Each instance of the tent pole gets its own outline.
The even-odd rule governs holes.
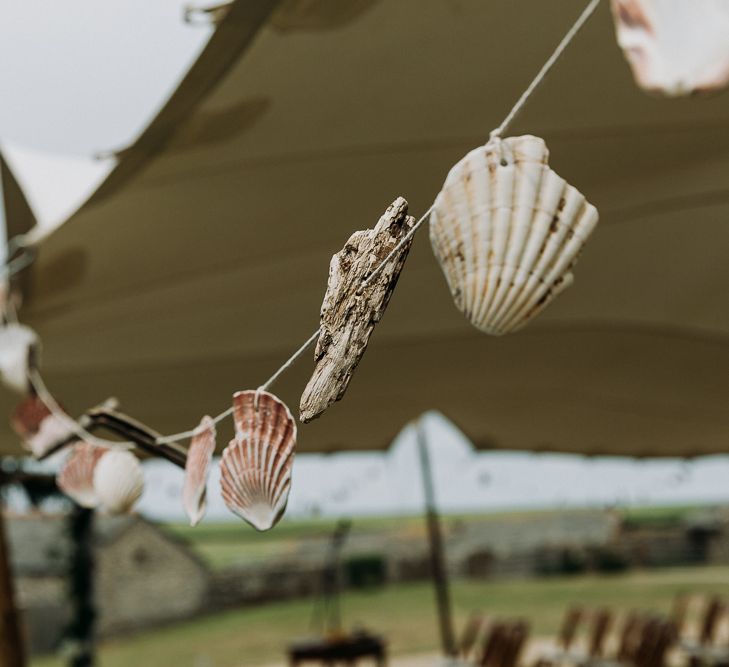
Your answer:
[[[24,645],[20,625],[19,616],[15,602],[15,594],[11,569],[4,511],[0,507],[0,667],[22,667],[26,665]]]
[[[69,517],[69,528],[72,544],[72,552],[69,576],[69,593],[72,609],[72,620],[67,632],[67,637],[73,648],[68,663],[69,667],[91,667],[95,664],[94,639],[95,613],[93,584],[94,580],[93,531],[94,510],[74,505]]]
[[[442,650],[445,657],[455,657],[457,652],[454,637],[448,579],[445,561],[442,535],[439,517],[437,510],[431,466],[423,417],[419,417],[416,423],[416,431],[424,492],[432,574],[439,620]]]

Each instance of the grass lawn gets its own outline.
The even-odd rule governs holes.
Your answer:
[[[573,603],[588,605],[607,605],[620,610],[635,608],[667,611],[673,596],[679,592],[710,592],[729,596],[729,567],[700,567],[637,572],[607,577],[582,577],[492,582],[456,581],[452,590],[456,620],[460,627],[470,611],[479,609],[489,614],[503,616],[523,616],[531,621],[533,634],[551,634],[556,630],[565,607]],[[177,667],[252,667],[281,660],[286,640],[309,633],[312,604],[309,600],[275,604],[217,614],[174,626],[103,643],[100,650],[100,667],[158,667],[170,665]],[[432,591],[428,585],[419,583],[386,588],[369,593],[349,593],[343,599],[344,619],[348,627],[361,625],[383,633],[389,638],[392,653],[399,654],[436,650],[438,643]],[[61,667],[62,661],[55,659],[38,659],[31,664],[35,667]]]

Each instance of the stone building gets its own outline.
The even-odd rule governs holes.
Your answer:
[[[96,516],[94,526],[95,594],[98,617],[97,628],[100,636],[168,622],[191,616],[203,610],[208,602],[210,579],[209,571],[185,545],[142,518],[134,516],[116,517]],[[8,533],[19,601],[25,615],[30,642],[35,651],[53,650],[57,647],[69,617],[66,595],[66,579],[71,549],[65,517],[39,515],[8,519]]]

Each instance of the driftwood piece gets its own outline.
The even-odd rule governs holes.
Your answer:
[[[414,218],[407,215],[408,205],[405,199],[398,197],[389,207],[373,229],[354,232],[341,251],[333,256],[330,265],[327,289],[321,308],[321,328],[315,352],[315,369],[302,395],[300,405],[300,420],[307,423],[319,416],[331,405],[343,397],[354,371],[363,355],[374,327],[380,321],[395,287],[412,242],[412,237],[372,281],[362,288],[362,284],[400,242],[416,222]]]

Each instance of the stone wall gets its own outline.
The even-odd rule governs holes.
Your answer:
[[[718,565],[729,564],[729,530],[719,533],[709,538],[707,545],[707,562]]]
[[[213,575],[210,589],[209,604],[210,608],[217,609],[305,597],[314,594],[321,589],[322,568],[309,567],[296,562],[281,562],[272,564],[263,564],[252,566],[231,568]]]
[[[209,589],[209,576],[204,567],[177,545],[145,522],[138,522],[128,529],[125,534],[108,547],[97,552],[96,575],[96,596],[99,614],[99,631],[102,635],[187,617],[199,612],[207,606]]]
[[[62,640],[64,631],[70,620],[70,607],[66,599],[66,582],[58,576],[28,576],[16,579],[16,599],[22,619],[24,633],[27,639],[26,644],[30,647],[33,654],[42,654],[57,650]]]
[[[623,531],[616,543],[632,567],[660,567],[684,565],[706,562],[706,550],[704,546],[693,540],[688,532],[680,528],[648,529]]]

